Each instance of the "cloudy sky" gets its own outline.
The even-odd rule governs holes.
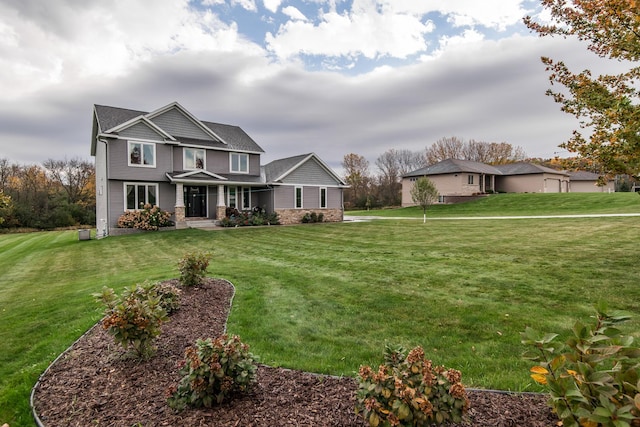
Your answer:
[[[262,163],[286,156],[314,152],[339,171],[344,154],[355,153],[365,156],[375,171],[374,160],[388,148],[422,150],[439,139],[453,136],[487,142],[507,142],[523,148],[529,156],[548,158],[562,152],[558,147],[578,124],[544,93],[550,84],[539,58],[543,55],[563,60],[575,71],[591,67],[600,60],[574,41],[536,37],[522,25],[522,16],[529,15],[545,20],[538,1],[524,0],[5,0],[0,3],[0,157],[19,163],[39,163],[49,158],[89,158],[92,106],[97,104],[152,111],[175,100],[202,120],[239,125],[267,151]]]

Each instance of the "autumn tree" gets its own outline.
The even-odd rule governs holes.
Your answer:
[[[424,176],[417,179],[410,191],[413,202],[420,206],[423,210],[423,223],[426,223],[426,211],[438,198],[438,191],[433,182]]]
[[[371,179],[369,171],[369,162],[362,156],[354,153],[350,153],[343,156],[342,166],[345,172],[344,180],[350,187],[346,194],[347,203],[348,203],[354,206],[361,204],[363,198],[366,200]]]
[[[517,147],[505,142],[485,142],[473,140],[466,141],[457,137],[446,137],[440,139],[430,146],[426,148],[425,156],[426,164],[430,165],[450,158],[454,159],[467,160],[496,165],[509,163],[522,160],[526,158],[526,154],[521,147]]]
[[[574,74],[564,62],[542,56],[542,61],[550,73],[549,78],[552,86],[558,84],[565,89],[557,90],[550,89],[546,92],[562,105],[562,110],[578,118],[581,131],[575,130],[571,138],[560,146],[569,151],[589,159],[602,166],[602,173],[640,175],[640,95],[636,80],[640,75],[640,10],[635,0],[542,0],[542,6],[550,13],[554,23],[547,25],[540,24],[528,15],[524,21],[529,28],[542,36],[574,37],[588,43],[588,49],[604,59],[613,59],[628,65],[628,70],[619,74],[592,76],[590,69]]]
[[[7,219],[11,214],[12,207],[12,202],[10,196],[4,194],[3,190],[0,190],[0,224],[5,223]]]
[[[91,184],[95,179],[94,167],[92,163],[78,158],[73,159],[55,160],[49,159],[43,163],[50,178],[61,186],[65,192],[69,203],[74,204],[95,196],[95,194],[91,194]]]

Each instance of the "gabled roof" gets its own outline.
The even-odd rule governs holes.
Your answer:
[[[518,163],[513,163],[501,165],[495,167],[501,171],[503,175],[516,175],[539,174],[547,173],[550,174],[555,174],[559,175],[568,176],[567,172],[557,170],[543,166],[531,163],[521,162],[516,162]]]
[[[491,175],[502,175],[502,172],[495,167],[482,163],[473,161],[456,159],[446,159],[444,160],[429,166],[414,171],[402,176],[405,177],[416,177],[428,175],[436,175],[460,173],[477,173]]]
[[[100,135],[108,136],[111,132],[115,137],[119,131],[140,122],[144,123],[169,140],[175,140],[186,145],[198,145],[206,147],[223,149],[229,151],[238,151],[256,153],[263,153],[264,151],[253,139],[237,126],[201,121],[195,117],[176,101],[150,113],[141,111],[101,105],[94,105],[94,121],[91,153],[95,155],[95,148],[96,138]],[[176,109],[207,134],[211,135],[211,139],[201,139],[180,137],[169,133],[155,124],[152,119],[172,109]]]
[[[596,173],[585,171],[567,171],[567,173],[570,177],[571,182],[572,181],[596,181],[602,176]],[[611,181],[613,180],[609,179],[607,180]]]
[[[263,173],[266,183],[279,183],[285,178],[305,163],[312,159],[316,161],[326,172],[342,186],[347,186],[347,184],[325,163],[314,153],[309,153],[301,155],[275,160],[266,165],[263,166]]]

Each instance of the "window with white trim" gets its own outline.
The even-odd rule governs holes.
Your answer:
[[[136,210],[143,209],[146,204],[153,206],[158,204],[158,184],[142,183],[124,183],[125,197],[125,210]]]
[[[327,188],[325,187],[321,187],[319,191],[320,191],[319,197],[320,196],[319,204],[320,208],[327,208]]]
[[[185,170],[206,169],[205,160],[205,149],[185,148],[183,150],[183,166]]]
[[[228,207],[240,210],[247,210],[251,209],[251,187],[241,187],[229,186],[227,193],[227,205]]]
[[[302,209],[303,207],[303,187],[299,186],[298,185],[295,189],[294,207],[297,209]]]
[[[138,167],[155,167],[156,165],[155,161],[156,155],[156,144],[152,143],[134,142],[129,140],[128,145],[128,165]]]
[[[245,153],[230,153],[230,171],[233,173],[249,173],[249,155]]]

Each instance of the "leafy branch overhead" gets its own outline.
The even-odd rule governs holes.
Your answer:
[[[619,64],[629,65],[627,71],[614,75],[605,74],[594,77],[589,69],[574,74],[564,62],[545,57],[541,60],[546,66],[552,86],[559,84],[565,88],[560,90],[550,89],[546,92],[562,105],[562,110],[578,118],[582,131],[575,130],[572,137],[560,146],[602,165],[602,174],[627,174],[640,177],[640,94],[635,82],[640,75],[640,68],[637,64],[640,54],[640,11],[635,0],[608,0],[598,1],[576,0],[542,0],[542,4],[550,13],[556,24],[544,25],[536,22],[529,16],[524,19],[526,25],[541,36],[575,37],[588,43],[588,49],[604,59],[617,60]]]

